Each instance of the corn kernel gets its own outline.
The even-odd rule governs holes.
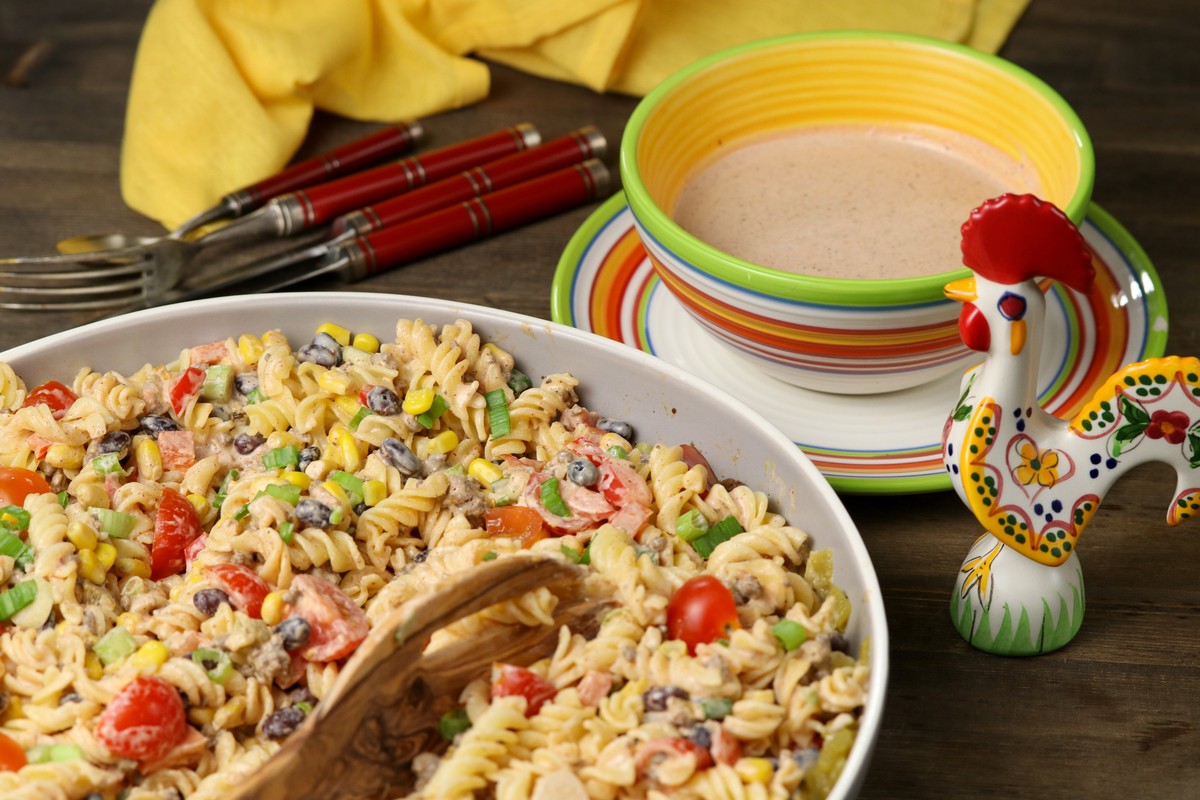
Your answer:
[[[113,566],[113,570],[119,575],[125,577],[139,577],[147,580],[151,574],[151,569],[149,564],[142,560],[134,558],[125,557],[116,559]]]
[[[411,389],[407,392],[402,405],[404,411],[412,415],[419,415],[429,410],[432,406],[435,395],[434,389],[430,388],[422,389]]]
[[[95,653],[89,650],[85,655],[84,663],[85,671],[88,677],[93,680],[98,680],[102,678],[104,674],[103,664]]]
[[[485,487],[489,486],[503,477],[503,472],[494,464],[483,458],[475,458],[470,463],[468,467],[468,474]]]
[[[149,436],[139,437],[135,446],[135,458],[140,479],[154,481],[159,480],[163,472],[161,453],[156,441]]]
[[[256,336],[249,334],[244,334],[238,337],[237,343],[238,353],[241,360],[246,366],[255,366],[261,357],[264,349],[262,341]]]
[[[332,323],[324,323],[317,328],[317,333],[325,333],[331,336],[343,347],[350,344],[350,331],[343,327]]]
[[[346,373],[330,370],[321,373],[318,379],[318,384],[321,389],[335,395],[345,395],[353,389],[353,380]]]
[[[459,445],[459,438],[453,430],[446,430],[429,440],[429,452],[436,454],[444,454],[452,452]]]
[[[47,464],[54,468],[75,470],[83,466],[85,452],[84,447],[59,443],[54,443],[48,449],[44,459]]]
[[[185,580],[185,584],[194,584],[202,581],[206,578],[202,572],[197,570],[198,571],[189,572]]]
[[[132,631],[137,627],[138,619],[139,619],[137,615],[131,612],[124,612],[119,614],[116,621],[118,626],[124,628],[128,631]]]
[[[79,563],[78,568],[78,573],[87,580],[96,585],[104,585],[107,569],[98,557],[96,552],[91,549],[83,549],[78,552]]]
[[[273,329],[263,333],[261,337],[261,341],[264,347],[281,346],[289,346],[289,342],[286,336],[278,329]]]
[[[364,482],[362,491],[363,491],[364,504],[369,507],[372,507],[383,501],[387,496],[387,487],[385,481],[372,479]]]
[[[340,459],[343,466],[346,471],[354,472],[361,468],[363,463],[362,456],[357,444],[352,437],[344,437],[339,448]]]
[[[208,510],[209,504],[207,499],[202,495],[194,493],[190,493],[185,497],[194,507],[198,514],[203,515]]]
[[[20,697],[13,694],[10,698],[8,707],[3,719],[8,721],[26,718],[23,708],[23,702]]]
[[[341,485],[333,481],[326,481],[321,484],[321,488],[330,494],[341,504],[346,508],[350,508],[350,501],[347,494]]]
[[[297,486],[302,490],[308,489],[311,483],[311,478],[303,472],[290,470],[282,474],[282,478],[290,484]]]
[[[77,550],[95,550],[98,542],[97,536],[94,530],[87,524],[79,520],[74,520],[68,526],[66,534],[68,539],[76,546]]]
[[[215,715],[215,710],[210,708],[195,706],[188,709],[188,718],[194,725],[203,726],[211,723]]]
[[[747,783],[767,783],[772,779],[773,771],[771,763],[767,758],[750,757],[738,759],[735,765],[735,771],[742,780]]]
[[[358,333],[353,337],[352,344],[354,347],[369,353],[379,353],[380,345],[378,338],[368,333]]]
[[[344,417],[347,422],[354,417],[363,407],[356,397],[347,395],[337,397],[334,401]]]
[[[275,449],[292,445],[302,449],[306,444],[299,437],[287,431],[274,431],[268,435],[265,445],[268,450]]]
[[[115,546],[107,542],[101,542],[95,548],[95,552],[98,559],[106,570],[112,567],[117,557],[117,552]]]
[[[630,443],[617,434],[609,432],[601,436],[599,443],[600,448],[606,451],[613,447],[619,447],[625,450],[630,450]]]
[[[278,592],[273,591],[267,594],[262,601],[261,612],[261,618],[264,623],[273,626],[282,621],[284,612],[284,606],[282,595]]]
[[[166,662],[170,656],[167,648],[161,641],[150,641],[138,648],[130,657],[130,663],[139,668],[160,666]]]

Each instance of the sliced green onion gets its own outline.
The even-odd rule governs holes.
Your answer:
[[[732,712],[732,701],[727,698],[703,698],[699,701],[706,719],[710,719],[719,720],[723,719]]]
[[[69,494],[65,489],[64,491],[58,492],[57,495],[60,506],[65,508],[69,501]]]
[[[363,491],[364,480],[350,473],[340,470],[335,470],[329,474],[329,479],[345,489],[350,498],[352,507],[357,505],[363,502],[364,490]]]
[[[584,556],[581,552],[565,544],[560,546],[561,552],[575,564],[581,564]]]
[[[266,469],[281,469],[298,466],[299,460],[299,450],[297,446],[293,445],[288,445],[268,451],[263,457],[263,467]]]
[[[561,497],[559,490],[559,482],[557,478],[549,478],[541,484],[541,500],[544,507],[553,514],[560,517],[571,517],[572,513]]]
[[[429,409],[414,418],[426,429],[432,428],[435,421],[444,414],[449,407],[448,402],[440,395],[435,395]]]
[[[439,721],[438,728],[441,735],[445,740],[449,741],[453,740],[455,736],[467,730],[471,727],[471,722],[464,708],[457,708],[443,715]]]
[[[484,562],[495,560],[498,558],[498,554],[494,551],[488,551],[482,556],[482,561],[486,561]]]
[[[128,537],[136,525],[137,518],[129,514],[102,507],[92,507],[88,510],[96,517],[101,531],[105,533],[111,538],[123,539]]]
[[[805,628],[796,622],[788,619],[783,619],[771,627],[772,632],[786,651],[790,652],[803,644],[808,639],[808,634]]]
[[[234,521],[239,521],[247,517],[250,513],[248,506],[248,503],[242,506],[233,516]]]
[[[10,526],[17,531],[27,529],[31,520],[31,514],[20,506],[12,505],[0,508],[0,525]]]
[[[265,493],[275,498],[288,503],[293,506],[297,505],[299,501],[301,492],[300,487],[296,485],[288,483],[289,484],[269,485],[265,487]]]
[[[246,394],[246,404],[251,405],[263,402],[266,398],[258,387]]]
[[[6,528],[0,528],[0,555],[11,556],[19,567],[26,568],[33,560],[33,551],[29,544],[20,539],[16,534]]]
[[[231,482],[237,479],[239,474],[237,469],[231,469],[225,476],[222,481],[213,497],[212,502],[213,507],[219,510],[227,496],[228,487]]]
[[[66,762],[85,759],[85,754],[81,747],[73,744],[55,744],[51,745],[38,745],[25,752],[28,762],[33,764]]]
[[[533,386],[529,376],[522,371],[515,368],[511,370],[508,385],[516,397]]]
[[[6,621],[19,611],[32,603],[37,596],[38,590],[36,583],[32,580],[25,580],[0,595],[0,621]]]
[[[112,629],[97,641],[93,646],[93,650],[102,663],[107,666],[121,660],[135,651],[136,644],[131,634],[124,627],[118,626]]]
[[[114,475],[121,478],[127,474],[126,470],[122,467],[117,453],[111,452],[100,455],[94,458],[92,462],[94,471],[99,475],[105,476]]]
[[[717,546],[743,531],[735,516],[729,515],[714,525],[704,534],[691,542],[694,549],[704,558],[708,558]]]
[[[216,403],[228,403],[232,396],[234,376],[230,365],[218,364],[208,366],[205,372],[205,378],[200,390],[200,398],[206,401]]]
[[[284,521],[279,528],[279,535],[284,542],[289,544],[293,541],[294,525],[291,521]]]
[[[349,422],[349,427],[356,430],[365,418],[373,413],[371,409],[362,405]]]
[[[675,519],[675,534],[685,541],[691,542],[708,532],[710,525],[699,509],[693,509]]]
[[[329,522],[332,525],[337,525],[344,519],[344,509],[340,504],[331,511]]]
[[[214,683],[223,684],[233,670],[232,663],[226,652],[213,648],[201,647],[192,652],[192,661],[203,668],[208,676]]]
[[[507,397],[503,389],[496,389],[485,393],[489,422],[489,429],[493,437],[500,437],[508,435],[511,430],[511,425]]]

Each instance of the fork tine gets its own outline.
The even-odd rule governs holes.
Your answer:
[[[33,299],[21,301],[14,301],[7,299],[7,292],[0,291],[0,309],[22,311],[80,311],[118,309],[131,307],[138,299],[138,295],[116,297],[83,301],[66,301],[55,299],[49,301]]]
[[[16,271],[61,267],[74,267],[128,264],[139,264],[150,260],[150,255],[144,247],[132,248],[122,250],[98,251],[94,254],[79,253],[38,256],[0,257],[0,267]]]
[[[46,285],[74,281],[86,281],[94,284],[101,281],[130,276],[144,276],[147,272],[147,263],[131,263],[117,266],[86,266],[82,269],[67,269],[67,265],[63,265],[59,268],[43,269],[38,271],[26,270],[0,270],[0,280],[8,280],[26,282],[34,286],[38,282],[44,282]]]

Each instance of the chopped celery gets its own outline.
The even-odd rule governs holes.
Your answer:
[[[783,619],[771,627],[772,632],[785,650],[789,652],[796,649],[807,640],[808,634],[805,628],[794,621],[787,619]]]
[[[200,390],[200,398],[206,401],[217,403],[228,403],[232,396],[233,386],[233,369],[231,365],[217,364],[207,367],[203,384]]]
[[[93,650],[102,663],[106,666],[117,662],[134,652],[136,644],[131,634],[124,627],[116,626],[109,631],[93,645]]]

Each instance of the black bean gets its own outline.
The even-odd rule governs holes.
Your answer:
[[[311,633],[311,626],[303,617],[289,617],[280,622],[274,630],[282,637],[284,649],[290,652],[297,650],[308,644]]]
[[[352,510],[355,515],[360,516],[364,513],[367,508],[366,503],[359,503],[354,506]]]
[[[283,739],[292,734],[303,722],[306,716],[303,710],[295,706],[290,706],[274,711],[262,724],[262,733],[267,739],[276,740]]]
[[[163,431],[174,431],[181,430],[181,426],[175,421],[167,417],[159,415],[145,415],[139,421],[142,429],[154,437],[159,433]]]
[[[255,390],[259,388],[259,379],[257,373],[249,372],[235,375],[234,380],[235,389],[241,395],[246,396]]]
[[[84,796],[83,800],[105,800],[104,796],[99,792],[91,792]]]
[[[614,433],[628,441],[632,441],[634,434],[632,426],[628,423],[624,421],[601,417],[596,425],[602,430]]]
[[[829,645],[831,650],[849,654],[850,644],[848,640],[842,632],[835,631],[829,634]]]
[[[401,411],[401,402],[396,392],[386,386],[373,386],[367,394],[367,406],[376,413],[387,416],[395,415]]]
[[[669,699],[673,697],[688,701],[690,696],[687,691],[678,687],[662,687],[656,686],[643,693],[643,703],[646,711],[666,711]]]
[[[430,552],[426,549],[417,552],[413,557],[414,563],[421,563],[425,562]]]
[[[566,476],[571,482],[581,486],[590,486],[594,484],[598,481],[600,476],[597,468],[591,461],[586,458],[578,458],[571,462],[567,467]]]
[[[223,603],[232,605],[228,594],[220,589],[210,588],[197,591],[193,597],[193,602],[197,609],[207,616],[212,616],[217,613],[221,604]]]
[[[258,448],[266,442],[266,438],[259,434],[240,433],[234,440],[234,447],[237,452],[242,455],[248,455]]]
[[[321,458],[321,452],[319,448],[314,446],[310,446],[302,449],[299,454],[298,467],[298,471],[304,471],[309,464]]]
[[[332,368],[337,366],[338,362],[338,355],[334,352],[328,349],[315,344],[308,344],[301,347],[297,352],[298,361],[314,363],[327,368]]]
[[[712,745],[712,735],[710,730],[705,725],[693,725],[685,734],[685,738],[705,749],[710,749]]]
[[[329,525],[333,510],[328,506],[312,498],[302,498],[296,506],[297,517],[308,526],[313,527],[323,528]]]
[[[306,686],[302,686],[289,692],[288,697],[293,705],[297,705],[301,703],[306,703],[312,706],[317,705],[318,699]]]
[[[129,433],[119,430],[107,433],[96,442],[95,449],[95,454],[100,455],[110,453],[117,453],[119,457],[123,458],[127,453],[131,442],[131,437]]]
[[[406,476],[411,476],[420,470],[420,461],[408,446],[398,439],[392,438],[387,438],[380,444],[380,451],[387,462]]]
[[[73,703],[82,702],[84,698],[79,694],[75,692],[70,692],[60,697],[59,702],[59,706],[68,703]]]
[[[342,346],[334,337],[327,333],[323,332],[319,332],[312,339],[311,344],[323,348],[333,353],[340,363],[342,354]]]
[[[808,748],[796,751],[792,753],[792,760],[796,762],[800,767],[806,770],[815,765],[820,754],[820,748]]]

